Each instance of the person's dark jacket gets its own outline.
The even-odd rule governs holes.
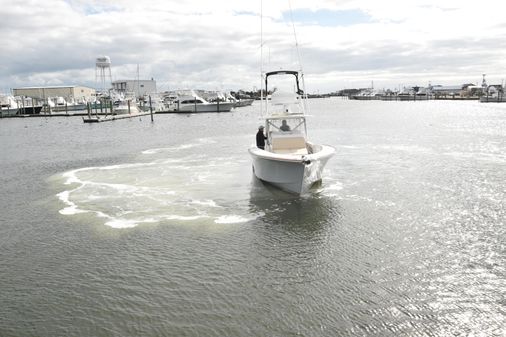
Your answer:
[[[263,130],[258,130],[257,134],[256,135],[256,144],[258,148],[263,149],[265,148],[265,139],[267,139],[268,138],[264,135]]]

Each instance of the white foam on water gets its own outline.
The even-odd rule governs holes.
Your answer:
[[[70,193],[75,190],[71,190],[73,191],[64,191],[56,195],[63,203],[69,205],[58,212],[63,215],[72,215],[80,213],[84,213],[87,211],[81,210],[79,209],[76,204],[70,201]]]
[[[175,220],[190,221],[204,218],[208,218],[208,216],[185,216],[172,215],[168,216],[165,216],[164,219],[169,220]]]
[[[216,143],[216,141],[211,139],[205,138],[201,138],[203,139],[198,139],[197,142],[193,143],[183,144],[178,146],[162,148],[157,148],[145,150],[140,153],[148,155],[155,154],[162,152],[173,152],[192,148],[205,145],[212,144]]]
[[[117,229],[133,228],[137,226],[138,226],[139,223],[155,223],[159,221],[155,219],[145,219],[141,220],[137,219],[129,219],[113,218],[113,219],[106,222],[105,223],[106,226]]]
[[[167,148],[157,148],[153,149],[149,149],[141,152],[143,154],[155,154],[169,149]]]
[[[115,219],[106,222],[105,225],[110,227],[113,228],[117,229],[132,228],[137,226],[137,221],[129,220]]]
[[[323,190],[326,191],[339,191],[343,189],[344,188],[342,183],[338,182],[336,182],[332,184],[324,187]]]
[[[77,169],[65,172],[61,176],[67,179],[63,184],[67,185],[75,183],[79,183],[83,184],[86,183],[77,177],[77,173],[86,171],[97,170],[113,170],[129,168],[135,168],[140,167],[151,166],[156,164],[156,162],[146,162],[148,163],[143,163],[125,164],[115,165],[100,167],[89,167]]]
[[[320,193],[325,196],[330,197],[336,197],[340,194],[336,192],[343,190],[344,188],[343,184],[339,181],[330,177],[323,177],[323,180],[321,185],[316,189],[316,193]]]
[[[166,156],[162,153],[158,158],[152,157],[151,161],[122,164],[99,167],[88,167],[72,170],[61,174],[63,184],[72,186],[66,190],[57,194],[58,199],[66,206],[58,212],[64,215],[74,215],[80,213],[89,213],[104,219],[103,224],[113,229],[133,228],[144,223],[171,223],[199,221],[201,219],[219,224],[243,223],[252,220],[239,215],[223,215],[226,211],[230,211],[229,207],[220,205],[215,199],[228,199],[221,189],[216,190],[216,185],[221,185],[225,191],[228,187],[223,185],[231,182],[227,179],[223,181],[223,172],[233,174],[240,164],[229,156],[215,156],[204,151],[199,154],[186,156],[183,150],[178,156]],[[155,154],[164,151],[175,151],[217,142],[211,139],[201,139],[196,142],[175,147],[144,150],[143,154]]]
[[[62,177],[67,178],[65,182],[64,183],[65,185],[69,185],[73,183],[81,183],[81,180],[77,178],[76,173],[83,170],[84,169],[79,169],[77,170],[69,171],[62,174]]]
[[[190,221],[192,221],[204,218],[208,218],[208,216],[191,216],[171,215],[167,215],[163,216],[146,218],[142,219],[132,219],[116,218],[109,216],[103,215],[111,220],[105,222],[105,225],[117,229],[134,228],[140,224],[145,223],[158,223],[165,220]],[[131,212],[125,212],[128,213],[133,213]]]
[[[247,218],[235,215],[225,215],[217,218],[214,222],[218,224],[225,224],[240,223],[244,223],[249,221],[252,220]]]
[[[59,193],[56,195],[59,199],[61,201],[68,206],[64,208],[59,211],[60,214],[65,215],[72,215],[81,213],[85,213],[88,211],[80,209],[79,209],[77,205],[73,202],[70,199],[70,194],[82,188],[85,185],[81,185],[81,186],[75,188],[71,190],[67,190]],[[70,180],[73,181],[70,183],[74,183],[80,180],[73,174],[72,173],[69,177],[69,178],[65,184],[71,184],[67,182]]]
[[[211,200],[202,200],[204,201],[196,200],[192,200],[190,203],[190,204],[206,206],[210,207],[219,208],[224,208],[221,206],[217,205],[215,201]]]
[[[84,210],[79,208],[75,203],[70,200],[70,194],[75,191],[80,189],[83,186],[81,186],[72,190],[64,191],[56,195],[62,202],[68,205],[68,206],[60,210],[59,213],[63,215],[72,215],[86,213],[91,213],[89,212],[95,213],[98,217],[105,218],[109,218],[111,217],[102,212],[98,211]]]

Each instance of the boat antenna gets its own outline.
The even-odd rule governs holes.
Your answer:
[[[261,83],[260,88],[261,108],[261,112],[262,118],[264,115],[264,97],[263,92],[264,88],[263,67],[263,1],[261,0],[260,3],[260,39],[261,37],[260,46],[260,54],[261,58],[260,71],[261,69],[260,75],[260,79]]]
[[[300,70],[300,74],[302,86],[303,93],[302,96],[303,98],[307,98],[307,96],[303,71],[301,58],[299,46],[293,16],[293,12],[292,7],[291,0],[288,0],[289,7],[290,13],[290,17],[292,25],[295,43],[296,50],[297,52],[297,56]],[[307,104],[307,100],[303,99],[305,111],[310,114],[309,107]]]
[[[137,62],[137,97],[135,98],[140,98],[140,82],[139,69],[139,65]]]
[[[290,16],[292,25],[294,37],[298,60],[300,70],[302,73],[302,65],[301,58],[300,54],[298,41],[296,32],[295,25],[293,17],[293,12],[291,2],[291,0],[288,0],[289,8],[290,12]]]

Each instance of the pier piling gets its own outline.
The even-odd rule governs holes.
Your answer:
[[[151,122],[155,121],[154,120],[153,118],[153,114],[152,103],[151,97],[149,94],[149,102],[150,110]]]

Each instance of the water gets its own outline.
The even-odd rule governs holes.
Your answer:
[[[79,118],[34,118],[1,120],[0,271],[0,336],[344,336],[399,335],[423,336],[474,335],[500,336],[506,334],[506,201],[506,105],[471,102],[362,102],[328,99],[311,101],[312,117],[308,123],[312,140],[336,146],[337,154],[328,163],[322,184],[301,199],[264,185],[253,178],[247,148],[253,141],[258,124],[257,106],[242,108],[229,113],[192,115],[156,115],[153,125],[148,117],[85,126]]]

